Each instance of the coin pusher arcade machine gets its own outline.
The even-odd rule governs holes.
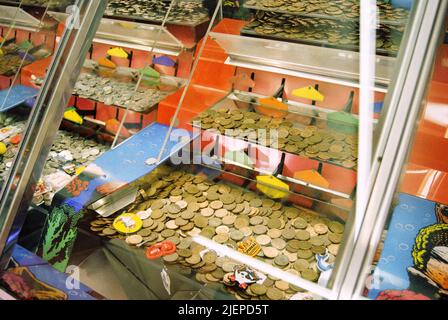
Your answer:
[[[185,86],[158,103],[155,123],[143,122],[140,114],[136,115],[143,129],[127,139],[92,163],[55,196],[38,253],[56,268],[64,272],[68,265],[77,265],[84,273],[84,282],[108,298],[116,297],[110,288],[99,285],[101,275],[108,278],[108,285],[119,287],[120,297],[139,299],[227,299],[231,298],[248,299],[260,296],[275,299],[308,297],[337,298],[344,283],[345,271],[350,266],[355,230],[356,198],[370,189],[357,189],[358,169],[365,159],[358,159],[358,125],[367,119],[379,137],[386,136],[393,120],[395,98],[409,79],[404,77],[410,62],[432,64],[435,53],[424,58],[405,54],[417,47],[416,33],[421,41],[417,49],[427,51],[438,40],[421,28],[432,20],[439,33],[443,14],[422,3],[414,4],[409,12],[396,3],[387,8],[389,16],[379,18],[383,25],[399,26],[400,54],[377,50],[370,102],[373,111],[366,119],[360,110],[362,98],[362,76],[359,66],[362,54],[345,42],[327,42],[314,38],[303,39],[305,32],[289,37],[285,30],[273,35],[269,13],[276,13],[274,20],[282,21],[282,10],[266,6],[267,1],[247,1],[244,7],[253,18],[250,22],[231,18],[215,19],[219,14],[219,8],[210,13],[212,17],[208,32],[196,47],[194,63],[179,58],[176,70],[170,74],[186,79]],[[250,217],[267,215],[261,219],[247,219],[255,223],[233,249],[210,241],[219,225],[207,229],[194,217],[183,213],[179,195],[198,193],[197,187],[191,188],[176,185],[173,177],[206,184],[208,189],[216,184],[222,187],[216,208],[206,199],[199,204],[204,217],[211,211],[215,216],[224,203],[230,211],[236,210],[224,195],[228,191],[247,196]],[[113,58],[108,54],[118,41],[132,42],[132,37],[124,37],[138,26],[110,20],[100,24],[89,58],[96,62],[105,56],[115,64],[138,69],[145,65],[144,59],[133,61],[138,55],[136,47],[126,44],[120,46],[127,58]],[[282,256],[287,258],[286,265],[279,259],[269,260],[265,232],[251,238],[257,220],[263,225],[273,226],[282,213],[283,226],[274,228],[293,230],[292,239],[286,231],[281,237],[290,241]],[[97,120],[122,119],[124,112],[114,111],[105,116],[99,110],[101,103],[89,101],[88,97],[74,97],[72,101],[80,111],[90,109]],[[158,224],[145,237],[155,233],[156,237],[143,242],[140,223],[149,225],[150,214],[159,209],[159,192],[166,194],[165,199],[177,199],[176,204],[163,202],[163,220],[153,215]],[[191,158],[210,156],[209,162],[176,167],[172,156],[189,149]],[[313,255],[308,258],[309,267],[299,271],[295,267],[299,252],[308,251],[301,247],[310,237],[314,239]],[[152,252],[163,239],[178,246],[176,251],[153,260]],[[256,133],[267,126],[280,130],[277,145],[270,145]],[[251,279],[240,279],[239,264],[265,283],[256,287]],[[136,230],[120,229],[119,221],[134,219],[133,213],[140,214]],[[233,261],[234,273],[219,263],[210,250]],[[321,3],[329,21],[345,11]],[[320,12],[302,12],[298,4],[296,16],[319,19]],[[188,262],[192,252],[198,253],[203,250],[199,263]],[[188,234],[187,220],[191,220],[200,234]],[[121,39],[110,39],[111,30],[123,29]],[[305,217],[306,237],[300,238],[304,233],[296,219]],[[417,165],[431,167],[427,159],[419,159]],[[192,245],[189,235],[204,247]],[[444,83],[446,79],[440,70],[439,82]],[[234,231],[230,245],[239,239]],[[422,74],[424,82],[429,78],[429,72]],[[219,277],[219,267],[228,273]],[[165,190],[167,182],[172,182],[174,186]],[[179,141],[167,139],[176,134]],[[222,135],[229,128],[234,134]],[[230,228],[241,229],[229,221]],[[338,249],[329,254],[330,245]],[[376,43],[382,47],[387,38]],[[432,200],[443,201],[437,194]],[[442,13],[447,9],[440,2]],[[444,68],[442,61],[435,68]],[[400,19],[392,19],[399,12]],[[258,28],[264,22],[268,27]],[[178,169],[188,173],[172,172]]]

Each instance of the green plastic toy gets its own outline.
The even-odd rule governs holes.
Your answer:
[[[344,109],[344,111],[336,112],[329,114],[327,119],[328,127],[336,131],[343,133],[349,134],[353,134],[357,132],[359,125],[359,121],[351,112],[353,106],[354,94],[356,94],[352,91],[348,102]]]

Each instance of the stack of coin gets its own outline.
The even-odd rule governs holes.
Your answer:
[[[244,111],[237,109],[221,108],[218,110],[210,109],[200,114],[199,117],[193,120],[193,124],[198,124],[203,129],[215,129],[227,136],[246,140],[294,154],[304,156],[322,161],[334,163],[351,169],[357,167],[358,145],[357,136],[337,132],[328,128],[322,127],[325,123],[320,127],[312,125],[302,125],[299,127],[286,119],[282,118],[273,118],[250,111]]]
[[[289,14],[281,14],[272,12],[258,11],[254,19],[250,22],[241,30],[241,34],[246,35],[257,35],[285,41],[293,41],[307,43],[324,45],[325,46],[343,48],[349,50],[358,50],[359,44],[359,23],[348,21],[342,23],[336,20],[320,18],[301,17]],[[395,26],[382,24],[377,31],[377,49],[379,53],[394,54],[398,52],[404,29],[402,26]]]
[[[125,107],[129,104],[131,110],[138,112],[144,112],[146,111],[167,97],[173,91],[161,91],[156,88],[140,87],[135,91],[136,84],[131,82],[125,82],[119,81],[113,78],[107,78],[92,74],[82,73],[79,77],[74,89],[73,93],[83,98],[86,98],[101,102],[112,106]]]
[[[223,257],[192,241],[192,236],[201,235],[221,244],[237,249],[238,243],[250,237],[254,237],[262,249],[255,258],[310,281],[317,282],[320,273],[317,264],[316,256],[327,254],[329,263],[334,262],[344,231],[344,224],[321,216],[310,210],[294,205],[286,205],[255,193],[221,182],[216,183],[201,175],[197,175],[165,167],[163,170],[151,173],[148,179],[154,182],[142,193],[146,196],[141,198],[124,211],[136,214],[143,219],[143,228],[134,234],[123,235],[113,231],[112,219],[97,219],[90,223],[91,230],[104,237],[125,239],[130,246],[149,246],[165,240],[175,243],[177,247],[176,254],[163,257],[164,263],[182,265],[195,271],[196,279],[203,283],[221,283],[225,285],[228,292],[234,294],[237,299],[269,299],[273,300],[288,299],[302,289],[270,276],[261,284],[251,285],[245,290],[232,285],[229,276],[238,264],[229,257]]]
[[[153,21],[163,21],[170,5],[170,1],[156,0],[112,0],[108,2],[108,6],[105,13],[106,16],[117,16],[137,18]],[[176,1],[172,8],[168,17],[167,21],[171,23],[184,24],[197,24],[206,21],[208,18],[208,10],[204,8],[201,1]]]
[[[269,10],[283,12],[289,12],[300,15],[321,16],[328,16],[335,17],[339,20],[357,20],[360,16],[360,0],[354,0],[331,1],[325,0],[249,0],[245,2],[245,6],[250,7],[254,7],[261,10]],[[409,17],[409,11],[402,8],[395,8],[387,2],[377,1],[377,5],[381,20],[386,20],[393,23],[402,23]]]

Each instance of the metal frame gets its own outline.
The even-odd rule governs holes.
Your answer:
[[[91,42],[97,29],[106,6],[107,0],[95,1],[79,0],[75,3],[79,7],[81,20],[79,26],[66,28],[54,57],[46,78],[29,119],[27,128],[13,166],[0,198],[0,270],[4,269],[9,261],[12,251],[24,222],[33,194],[34,188],[40,176],[45,162],[58,129],[78,75],[83,64]]]
[[[360,295],[365,287],[365,280],[367,276],[383,230],[390,211],[390,207],[409,151],[409,147],[413,137],[415,127],[425,96],[438,47],[441,42],[445,29],[446,11],[448,7],[448,2],[440,0],[432,1],[418,1],[412,18],[416,19],[409,31],[405,50],[402,50],[400,61],[400,70],[397,74],[394,87],[386,103],[389,107],[386,111],[386,117],[382,125],[381,135],[377,140],[377,147],[373,163],[370,188],[364,192],[369,192],[369,197],[365,217],[346,272],[338,299],[366,299]]]

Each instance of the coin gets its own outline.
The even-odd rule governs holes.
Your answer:
[[[325,224],[321,224],[319,223],[313,226],[314,229],[317,234],[322,235],[328,233],[328,228]]]
[[[227,225],[231,225],[234,224],[235,220],[236,220],[236,216],[230,215],[228,215],[222,218],[223,224]]]
[[[271,238],[269,236],[265,235],[261,235],[257,237],[256,236],[256,240],[260,245],[265,246],[271,243]]]
[[[208,264],[210,264],[215,263],[217,256],[215,252],[212,252],[210,251],[206,253],[203,257],[203,261],[204,261]]]
[[[298,230],[296,233],[295,238],[299,240],[305,241],[310,239],[310,235],[308,231],[302,230]]]
[[[223,225],[218,227],[217,227],[215,231],[216,231],[217,234],[229,234],[230,231],[228,227]]]
[[[297,257],[300,259],[308,259],[312,257],[313,255],[312,251],[310,250],[298,250],[297,253]]]
[[[267,233],[267,235],[273,239],[278,238],[281,236],[282,232],[281,230],[277,229],[269,229]]]
[[[205,217],[209,217],[213,215],[214,214],[214,210],[211,208],[204,208],[202,209],[201,210],[201,215]]]
[[[164,225],[169,229],[177,229],[180,227],[176,224],[175,220],[171,220],[169,221]]]
[[[251,292],[252,292],[256,295],[260,296],[266,294],[267,290],[267,288],[263,285],[256,283],[252,284],[251,284],[249,288],[250,288]]]
[[[333,233],[342,234],[344,231],[344,227],[341,223],[337,222],[332,222],[329,224],[329,228]]]
[[[283,299],[284,295],[284,293],[278,289],[276,288],[268,288],[266,293],[267,297],[271,300],[279,300]]]
[[[210,204],[210,207],[215,210],[220,209],[223,207],[223,202],[222,202],[218,200],[214,201],[213,200]]]
[[[318,275],[317,272],[311,269],[306,269],[301,272],[302,277],[307,280],[312,281],[316,281],[318,279]]]
[[[191,255],[184,260],[189,264],[193,265],[197,264],[201,261],[201,257],[198,255],[195,254]]]
[[[269,258],[274,258],[278,256],[279,254],[279,252],[276,248],[272,247],[264,247],[262,250],[264,255]]]
[[[333,243],[338,244],[342,241],[342,236],[341,234],[333,233],[329,233],[328,236],[329,240]]]
[[[253,232],[258,235],[262,235],[267,233],[268,232],[268,228],[266,226],[262,225],[257,225],[253,227],[252,228]]]
[[[213,237],[213,241],[214,241],[218,243],[222,244],[226,243],[229,239],[229,235],[226,233],[224,234],[217,234],[217,235]]]
[[[280,219],[277,219],[273,218],[275,219],[270,219],[268,222],[268,227],[271,229],[277,229],[281,228],[281,223]]]
[[[287,256],[283,255],[279,255],[274,259],[274,263],[279,266],[281,267],[285,267],[285,266],[289,265],[289,260]]]
[[[179,256],[184,258],[188,258],[192,256],[192,251],[189,249],[179,249],[177,252]]]
[[[143,237],[139,235],[134,235],[130,236],[126,238],[126,242],[131,245],[135,245],[139,244],[143,241]]]
[[[309,267],[309,262],[307,260],[303,259],[299,259],[295,261],[293,267],[294,265],[294,269],[300,272],[304,272],[303,271],[308,269]]]
[[[174,254],[168,255],[163,256],[163,260],[166,262],[171,263],[175,262],[179,259],[179,255],[176,253],[172,253]]]
[[[240,231],[239,230],[235,230],[230,232],[230,237],[231,239],[236,241],[240,241],[244,238],[244,234]]]
[[[288,282],[280,280],[276,280],[278,281],[275,281],[275,287],[280,290],[285,291],[287,291],[289,289],[289,285]]]
[[[281,238],[271,239],[272,246],[279,250],[283,250],[286,246],[286,242],[282,239]]]

